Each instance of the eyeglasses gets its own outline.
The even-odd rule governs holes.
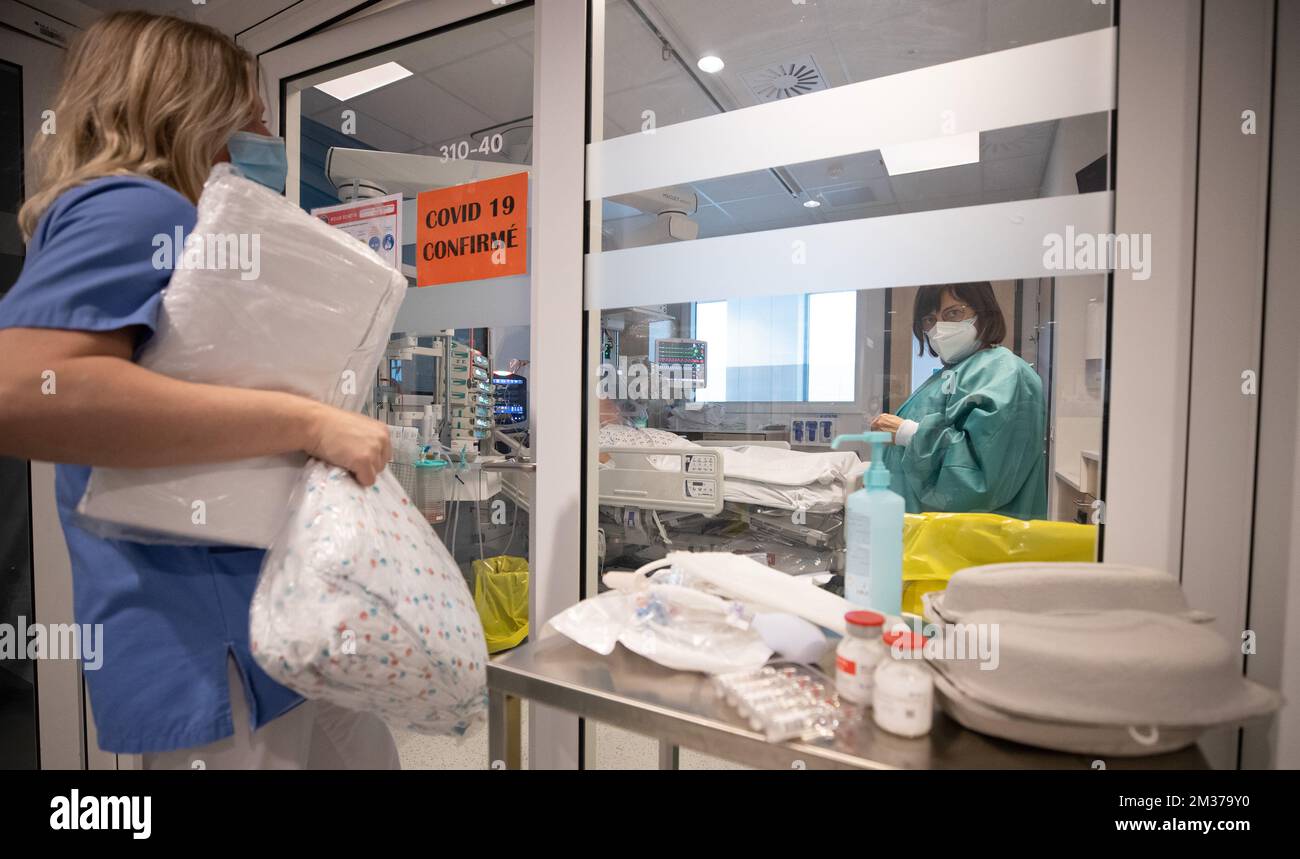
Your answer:
[[[960,322],[977,315],[976,311],[967,304],[957,304],[947,307],[940,315],[930,314],[923,317],[921,321],[922,329],[927,332],[933,328],[938,320],[941,319],[946,322]]]

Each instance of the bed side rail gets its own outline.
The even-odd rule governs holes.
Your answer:
[[[650,510],[677,511],[716,515],[722,511],[724,499],[724,483],[722,453],[718,448],[698,447],[665,448],[626,447],[605,447],[599,452],[608,459],[599,466],[599,503],[603,505],[637,507]]]

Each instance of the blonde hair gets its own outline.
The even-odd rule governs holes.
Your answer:
[[[31,237],[43,212],[66,190],[98,177],[131,174],[151,177],[170,186],[195,203],[213,163],[231,134],[255,119],[258,102],[255,64],[248,53],[215,28],[175,18],[140,12],[121,12],[104,16],[87,29],[71,47],[54,107],[55,134],[38,134],[31,151],[40,171],[39,189],[28,197],[17,216],[25,240]]]

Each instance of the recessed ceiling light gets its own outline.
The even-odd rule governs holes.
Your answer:
[[[807,208],[816,208],[820,206],[821,202],[815,199],[809,199],[804,202],[803,206]]]
[[[975,163],[979,162],[979,132],[971,132],[882,147],[880,152],[887,171],[891,176]]]
[[[701,70],[707,73],[714,74],[721,71],[725,66],[722,59],[714,55],[707,55],[702,57],[698,60],[697,65]]]
[[[395,62],[389,62],[378,66],[353,73],[318,84],[314,87],[341,101],[345,101],[370,91],[383,87],[412,75],[411,71]]]

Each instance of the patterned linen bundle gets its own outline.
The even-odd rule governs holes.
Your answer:
[[[267,555],[250,609],[250,639],[255,659],[273,678],[308,698],[381,715],[395,725],[427,733],[462,735],[485,714],[487,652],[481,624],[465,581],[449,552],[388,471],[383,472],[374,486],[362,489],[345,470],[312,460],[306,468],[287,523]]]

